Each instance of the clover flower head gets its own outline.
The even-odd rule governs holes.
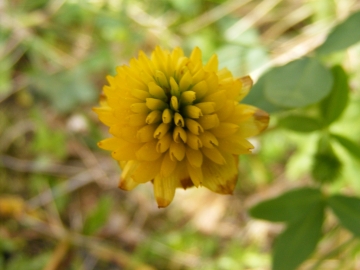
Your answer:
[[[141,50],[138,57],[131,59],[129,65],[118,66],[116,75],[106,77],[110,85],[104,86],[100,107],[94,109],[103,123],[108,126],[112,137],[99,142],[99,147],[112,152],[112,157],[119,162],[122,169],[119,185],[121,189],[130,190],[140,184],[152,181],[156,200],[159,207],[167,207],[173,199],[176,188],[181,187],[185,189],[192,186],[203,186],[215,192],[223,194],[232,194],[238,178],[238,155],[251,153],[253,145],[246,139],[261,132],[267,127],[269,118],[267,113],[255,107],[240,103],[250,90],[252,83],[250,77],[234,78],[227,69],[218,69],[218,58],[214,54],[207,64],[203,65],[200,48],[195,48],[189,57],[185,56],[181,48],[176,48],[170,52],[157,47],[149,59]]]

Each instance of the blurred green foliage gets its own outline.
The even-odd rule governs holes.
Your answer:
[[[356,124],[360,115],[360,48],[359,44],[360,6],[356,1],[286,1],[268,0],[260,1],[222,0],[194,1],[172,0],[151,1],[71,0],[4,0],[0,5],[0,269],[271,269],[327,269],[329,261],[339,269],[354,269],[359,264],[360,186],[358,179],[360,164],[360,126]],[[187,53],[197,46],[201,47],[204,63],[215,52],[219,55],[220,67],[227,67],[235,76],[252,75],[256,82],[250,93],[243,102],[255,105],[271,113],[271,124],[267,132],[253,142],[260,150],[250,156],[241,157],[239,183],[233,197],[222,197],[199,190],[180,193],[168,209],[159,210],[155,207],[149,185],[127,194],[114,188],[119,174],[116,164],[95,145],[106,134],[90,109],[96,105],[107,74],[114,74],[116,66],[126,63],[142,49],[147,54],[157,45],[170,49],[180,45]],[[286,225],[282,232],[277,225],[269,222],[281,222]],[[251,205],[249,215],[267,222],[251,219],[245,210]]]

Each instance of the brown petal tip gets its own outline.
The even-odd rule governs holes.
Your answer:
[[[185,190],[188,188],[193,187],[194,185],[191,179],[190,178],[187,178],[180,180],[180,182],[182,186]]]
[[[123,190],[125,191],[129,191],[135,188],[138,184],[133,181],[131,180],[133,179],[126,179],[121,177],[118,184],[118,188]]]
[[[165,199],[160,197],[156,197],[157,205],[158,203],[158,208],[164,208],[168,206],[171,202],[171,201]]]
[[[237,173],[235,176],[227,181],[225,185],[218,185],[217,188],[216,192],[221,194],[225,194],[232,195],[236,185],[238,177]]]
[[[241,77],[240,79],[242,83],[242,87],[245,88],[251,88],[253,84],[253,82],[250,76],[243,76],[245,77]]]
[[[260,109],[257,109],[254,114],[254,117],[256,121],[258,127],[260,131],[262,131],[267,128],[269,121],[269,114],[266,112]]]
[[[126,186],[125,182],[123,178],[120,178],[118,185],[118,189],[119,188],[123,190],[128,190],[126,187]]]

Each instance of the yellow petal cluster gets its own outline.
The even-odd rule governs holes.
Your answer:
[[[226,69],[219,70],[217,56],[213,55],[207,64],[203,65],[200,48],[195,48],[189,57],[185,56],[181,48],[176,48],[170,52],[157,47],[149,58],[142,52],[127,65],[117,67],[117,75],[106,77],[110,85],[104,86],[100,107],[94,109],[103,123],[108,126],[112,137],[99,142],[99,147],[112,152],[112,157],[119,162],[122,169],[119,187],[125,190],[131,190],[139,184],[152,181],[156,200],[159,207],[165,207],[170,204],[178,187],[204,186],[217,193],[229,194],[233,192],[238,176],[238,155],[250,153],[253,147],[246,138],[256,135],[267,127],[269,118],[267,113],[250,105],[241,104],[240,101],[246,96],[252,85],[250,77],[236,78]]]

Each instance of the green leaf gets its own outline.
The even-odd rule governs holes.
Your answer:
[[[341,66],[334,66],[332,69],[333,79],[334,77],[334,83],[331,91],[329,96],[328,96],[322,101],[320,105],[321,113],[324,119],[324,125],[328,125],[337,120],[346,107],[348,102],[349,94],[348,76]]]
[[[341,50],[345,49],[354,44],[360,41],[360,33],[359,29],[360,21],[360,11],[359,11],[349,16],[346,20],[335,26],[325,41],[321,46],[316,49],[316,52],[321,55],[332,53]]]
[[[43,251],[42,253],[30,256],[19,252],[19,253],[14,256],[11,256],[11,257],[8,263],[6,263],[6,269],[9,270],[17,270],[21,269],[32,270],[44,269],[49,261],[51,257],[52,253]]]
[[[291,223],[283,233],[281,233],[275,241],[273,256],[273,270],[290,270],[295,269],[311,255],[315,249],[321,237],[321,230],[324,217],[324,204],[320,204],[315,207],[311,207],[306,215],[301,220]]]
[[[328,203],[330,207],[338,218],[341,224],[355,235],[360,237],[360,198],[356,197],[350,197],[342,195],[333,195],[328,199]]]
[[[331,137],[337,140],[352,156],[358,159],[360,159],[360,146],[353,141],[347,138],[340,135],[335,134],[331,134]]]
[[[301,188],[299,189],[292,190],[276,198],[265,201],[262,202],[250,209],[250,215],[255,218],[263,219],[276,222],[288,222],[298,220],[309,213],[310,210],[322,202],[322,197],[321,193],[318,189],[308,188]]]
[[[284,128],[292,130],[299,132],[312,132],[318,130],[322,128],[322,126],[319,120],[310,117],[298,115],[290,115],[288,116],[280,119],[279,121],[279,125]]]
[[[43,154],[54,156],[60,159],[64,158],[67,154],[66,149],[62,146],[66,145],[66,141],[67,139],[66,134],[63,129],[59,129],[49,128],[48,124],[45,119],[44,115],[42,115],[40,111],[37,107],[32,107],[31,114],[34,120],[35,127],[34,132],[33,138],[30,145],[31,146],[30,150],[38,157]]]
[[[107,197],[103,196],[97,203],[97,205],[94,210],[91,211],[85,220],[83,230],[84,234],[93,234],[104,225],[107,220],[109,214],[111,209],[112,201],[111,197]]]
[[[51,75],[39,72],[33,74],[36,89],[39,93],[48,98],[56,109],[61,112],[68,112],[85,103],[93,102],[97,97],[95,88],[92,84],[89,76],[83,67],[78,67],[73,70],[69,70],[57,73]]]
[[[254,85],[247,96],[240,102],[242,103],[252,105],[257,107],[269,113],[279,112],[282,111],[287,110],[287,108],[283,108],[275,105],[268,100],[264,94],[265,84],[266,79],[268,75],[268,73],[264,73]]]
[[[216,53],[221,60],[219,64],[220,69],[225,67],[231,71],[233,75],[237,76],[241,76],[241,74],[247,74],[252,71],[260,68],[269,62],[268,52],[266,47],[261,44],[258,31],[253,28],[250,28],[233,41],[234,44],[226,44],[217,49]],[[223,29],[230,26],[226,25],[222,25]],[[236,22],[236,20],[231,20],[231,24]]]
[[[0,61],[0,97],[5,96],[11,91],[12,81],[11,75],[12,73],[12,65],[11,61],[7,58],[5,58]]]
[[[281,107],[295,108],[310,105],[318,102],[329,94],[332,86],[333,81],[332,76],[330,71],[322,65],[319,61],[314,58],[303,58],[289,63],[283,66],[272,69],[268,74],[265,81],[265,86],[264,93],[266,98],[272,103]]]
[[[200,7],[200,2],[189,0],[170,0],[171,4],[173,5],[175,9],[186,14],[192,14],[192,15],[197,13],[201,6]]]
[[[321,183],[331,183],[338,179],[339,174],[340,175],[342,167],[342,164],[338,157],[334,154],[329,153],[323,154],[317,153],[313,158],[313,164],[311,173],[314,180]]]
[[[320,137],[317,147],[317,151],[313,157],[313,162],[312,169],[311,173],[314,180],[320,183],[329,183],[333,182],[338,179],[342,169],[342,164],[336,154],[333,150],[328,134],[324,134],[324,135]]]

